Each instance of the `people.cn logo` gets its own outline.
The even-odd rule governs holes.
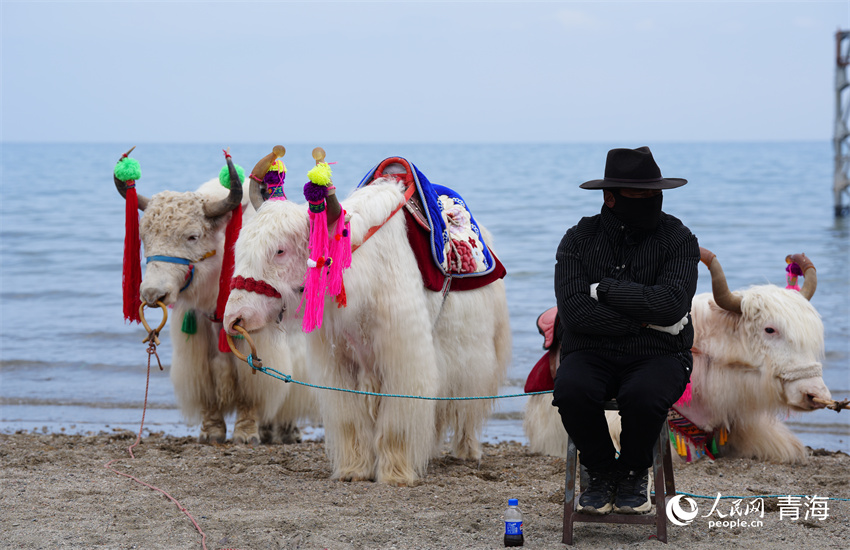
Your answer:
[[[697,504],[693,499],[683,495],[676,495],[669,500],[666,505],[666,510],[667,518],[674,524],[680,526],[689,525],[695,519],[698,514],[698,509]],[[691,509],[690,511],[683,510],[681,503],[682,498],[687,502]]]

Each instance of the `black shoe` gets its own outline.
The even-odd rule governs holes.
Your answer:
[[[616,485],[616,478],[613,471],[587,471],[590,479],[587,489],[580,495],[578,511],[584,513],[596,515],[601,515],[608,514],[613,509],[613,505]]]
[[[651,502],[649,498],[648,485],[648,469],[638,471],[632,471],[622,474],[617,484],[617,495],[614,504],[614,509],[617,513],[628,514],[643,514],[649,512],[651,508]]]

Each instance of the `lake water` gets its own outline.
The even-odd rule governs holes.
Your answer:
[[[222,147],[229,147],[236,163],[249,170],[274,144],[3,144],[0,183],[0,432],[20,430],[83,433],[123,428],[138,431],[144,394],[147,355],[143,328],[122,321],[121,292],[124,203],[114,188],[110,173],[121,154],[133,145],[143,171],[137,189],[147,196],[163,190],[189,191],[217,174],[223,165]],[[818,268],[818,288],[812,302],[824,318],[826,336],[825,381],[836,399],[850,398],[850,220],[833,218],[831,142],[794,143],[649,144],[665,176],[688,178],[688,186],[665,192],[664,210],[680,218],[721,261],[732,289],[768,282],[785,286],[785,255],[804,251]],[[554,252],[565,230],[581,217],[599,213],[602,193],[578,189],[580,182],[601,177],[608,148],[645,144],[402,145],[350,144],[284,144],[290,195],[297,197],[313,162],[309,152],[316,145],[326,148],[339,195],[346,196],[374,164],[389,156],[405,156],[433,181],[452,188],[462,195],[478,220],[493,232],[496,251],[508,270],[506,281],[513,336],[513,359],[502,395],[521,393],[526,375],[544,351],[535,323],[537,315],[554,304],[553,278]],[[152,370],[145,430],[179,435],[198,434],[180,420],[169,378],[170,344],[166,330],[159,349],[166,371]],[[850,414],[824,410],[792,416],[786,420],[805,445],[850,452]],[[527,397],[501,398],[486,428],[485,439],[526,441],[522,429],[522,413]],[[698,292],[711,291],[707,271],[701,266]],[[320,437],[321,428],[310,428],[307,437]]]

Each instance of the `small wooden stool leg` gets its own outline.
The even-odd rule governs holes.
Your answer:
[[[566,472],[564,502],[563,532],[562,537],[562,542],[567,545],[572,545],[573,533],[573,523],[575,511],[575,506],[577,478],[577,449],[568,435],[568,447],[566,461]]]

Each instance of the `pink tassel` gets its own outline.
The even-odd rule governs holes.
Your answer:
[[[328,255],[327,210],[323,208],[321,212],[310,211],[310,221],[311,229],[309,246],[310,250],[310,262],[306,273],[304,293],[304,316],[302,327],[305,332],[310,332],[322,324],[325,293],[327,282],[327,269],[325,265]]]
[[[692,394],[691,383],[689,382],[686,387],[682,395],[679,400],[674,404],[684,406],[689,406],[692,400]]]
[[[342,290],[343,286],[343,271],[350,267],[351,261],[350,230],[350,224],[345,221],[345,212],[343,209],[336,223],[334,235],[330,241],[329,254],[332,260],[328,277],[328,292],[333,296],[338,296]]]

